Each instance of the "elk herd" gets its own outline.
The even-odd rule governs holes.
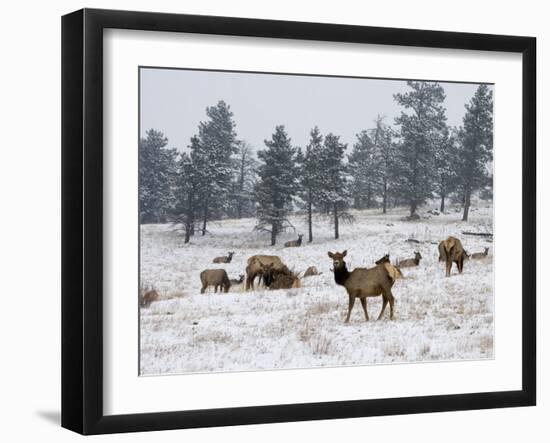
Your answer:
[[[389,318],[394,319],[394,297],[391,290],[397,279],[403,278],[402,268],[419,267],[422,256],[417,250],[411,258],[398,260],[392,265],[389,252],[375,262],[375,266],[368,268],[357,268],[349,270],[345,261],[347,250],[341,252],[328,252],[328,256],[332,261],[332,270],[335,283],[344,287],[349,297],[348,310],[345,322],[349,321],[356,297],[360,300],[366,320],[370,319],[367,310],[367,298],[382,296],[382,307],[377,319],[381,319],[389,303]],[[238,279],[230,279],[225,269],[207,269],[200,272],[201,294],[205,293],[208,287],[213,287],[215,292],[219,291],[227,293],[232,286],[243,285],[246,291],[261,287],[271,290],[297,288],[301,287],[299,274],[289,269],[277,255],[253,255],[246,260],[245,274],[241,274]],[[488,248],[481,252],[468,255],[458,238],[451,236],[438,243],[439,261],[445,263],[445,276],[450,277],[452,265],[454,262],[460,275],[463,271],[464,261],[470,259],[482,259],[488,256]],[[141,306],[146,306],[159,298],[156,292],[143,295]],[[214,258],[212,263],[231,263],[235,252],[228,252],[228,255]],[[305,271],[302,278],[314,276],[321,274],[315,266],[309,266]],[[286,242],[284,247],[300,247],[302,242],[302,234],[297,240]]]

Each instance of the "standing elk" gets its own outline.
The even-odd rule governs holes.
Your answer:
[[[208,286],[214,286],[215,291],[217,293],[218,287],[226,293],[229,291],[230,286],[230,282],[227,274],[224,269],[212,269],[208,270],[205,270],[200,273],[200,277],[202,285],[201,294],[204,294]]]
[[[399,268],[408,267],[414,267],[419,265],[420,261],[422,258],[421,254],[417,251],[415,253],[415,257],[413,258],[405,259],[398,262],[397,265]]]
[[[457,265],[458,271],[461,274],[463,270],[463,266],[464,260],[468,257],[459,239],[450,236],[445,240],[441,241],[438,246],[439,256],[439,261],[446,261],[446,267],[445,276],[448,277],[450,276],[453,261]]]
[[[298,234],[298,239],[293,241],[287,241],[284,245],[284,247],[300,247],[302,243],[302,239],[303,235],[302,234]]]
[[[393,285],[394,281],[390,276],[385,265],[378,265],[373,268],[356,268],[349,273],[344,258],[347,254],[347,249],[341,253],[337,252],[328,252],[328,256],[333,260],[333,269],[335,281],[338,285],[344,286],[348,294],[349,298],[348,312],[345,322],[348,323],[350,319],[350,314],[355,302],[355,298],[359,298],[362,305],[366,320],[369,320],[367,309],[367,297],[383,295],[383,304],[378,319],[381,318],[388,303],[390,304],[390,319],[394,319],[394,298],[391,289]]]
[[[227,256],[223,256],[217,257],[213,259],[213,263],[230,263],[234,254],[234,252],[228,252],[228,254]]]
[[[489,249],[490,248],[486,247],[484,248],[484,252],[475,253],[471,254],[470,258],[475,259],[482,259],[486,257],[487,257]]]

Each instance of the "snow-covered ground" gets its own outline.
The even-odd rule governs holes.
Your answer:
[[[460,222],[461,214],[450,208],[448,215],[430,216],[423,207],[421,220],[414,222],[403,221],[406,210],[392,210],[384,216],[377,210],[354,211],[355,223],[341,225],[340,240],[334,240],[332,228],[326,220],[315,220],[314,242],[298,248],[282,248],[283,242],[297,237],[292,233],[281,235],[276,247],[269,247],[268,235],[253,232],[255,219],[231,220],[210,223],[206,237],[194,236],[186,246],[182,234],[171,225],[145,225],[141,227],[141,281],[143,286],[152,286],[160,292],[161,300],[140,311],[140,373],[146,375],[217,371],[233,371],[446,360],[493,358],[493,274],[492,263],[493,243],[482,237],[461,235],[461,230],[492,232],[492,208],[482,201],[472,209],[468,223]],[[413,257],[417,249],[423,257],[418,268],[403,268],[404,278],[393,285],[395,301],[395,321],[389,321],[389,307],[380,321],[376,321],[383,297],[368,297],[369,322],[365,321],[360,303],[356,302],[349,324],[343,324],[349,300],[344,288],[335,284],[327,251],[349,251],[346,258],[348,269],[373,266],[375,260],[389,251],[392,259]],[[205,269],[225,268],[232,279],[244,273],[247,258],[255,254],[277,254],[292,270],[301,271],[314,264],[323,275],[302,279],[300,289],[243,291],[242,287],[232,288],[229,293],[200,292],[200,272]],[[460,237],[467,252],[481,252],[486,246],[490,248],[487,259],[465,261],[464,274],[458,275],[455,264],[450,278],[444,278],[444,265],[438,262],[437,242],[449,235]],[[236,251],[230,264],[212,264],[213,257],[226,255],[228,251]],[[299,233],[307,233],[303,218],[292,219]],[[406,242],[412,237],[421,243]]]

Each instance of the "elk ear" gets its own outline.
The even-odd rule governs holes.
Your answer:
[[[342,254],[342,255],[344,258],[347,254],[347,250],[344,250]]]
[[[328,254],[329,258],[333,258],[333,253],[329,251]]]

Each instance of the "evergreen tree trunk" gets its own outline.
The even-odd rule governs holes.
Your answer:
[[[313,239],[312,232],[312,201],[311,190],[309,190],[308,199],[308,232],[309,238],[308,242],[311,243]]]
[[[339,227],[338,208],[336,203],[334,206],[334,219],[335,235],[335,239],[338,239],[339,237]]]
[[[468,221],[469,210],[471,201],[471,191],[468,186],[468,188],[465,193],[464,206],[464,210],[463,214],[462,221]]]
[[[384,180],[383,185],[383,214],[386,214],[387,210],[387,184],[386,180]]]
[[[206,232],[207,219],[208,213],[208,205],[205,203],[203,211],[203,221],[202,232],[202,236],[205,236]]]
[[[271,234],[271,246],[273,246],[276,244],[277,230],[276,224],[275,221],[272,225]]]
[[[410,204],[410,216],[412,217],[416,212],[417,207],[417,203],[416,200],[413,199]]]
[[[441,194],[440,211],[442,213],[444,212],[445,208],[445,195],[443,191]]]

